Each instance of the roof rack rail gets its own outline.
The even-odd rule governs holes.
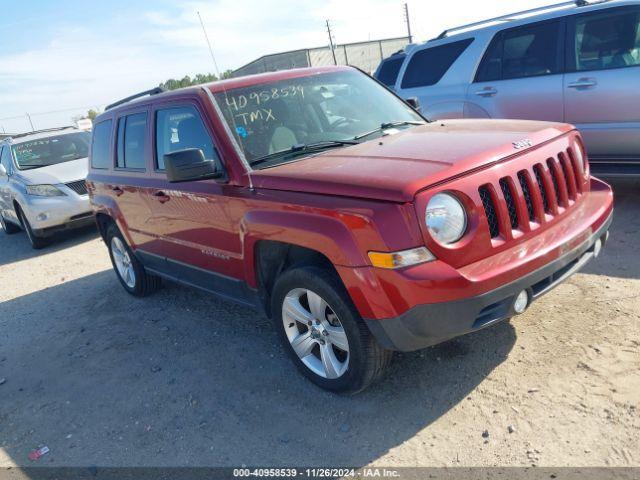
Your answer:
[[[598,4],[606,2],[610,0],[574,0],[531,9],[509,14],[452,28],[445,30],[437,37],[430,41],[439,40],[445,38],[455,31],[470,29],[494,22],[506,22],[515,20],[525,15],[564,7],[575,6],[580,7]]]
[[[74,126],[70,125],[68,126],[56,127],[44,129],[36,130],[33,131],[7,135],[8,138],[19,138],[36,134],[66,130],[67,129],[78,129]]]
[[[145,96],[150,95],[156,95],[168,91],[163,87],[159,86],[149,90],[144,91],[134,95],[130,96],[108,105],[105,107],[105,111],[129,102],[133,100]]]

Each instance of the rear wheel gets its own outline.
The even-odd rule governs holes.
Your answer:
[[[29,222],[25,215],[21,209],[17,208],[16,211],[23,227],[27,235],[29,241],[33,249],[41,249],[45,247],[50,244],[50,240],[51,239],[37,236],[33,231]]]
[[[1,213],[0,216],[0,225],[5,233],[9,235],[15,234],[19,232],[20,232],[21,229],[16,225],[10,222],[7,222],[2,215]]]
[[[277,279],[272,296],[272,311],[275,325],[290,356],[301,372],[313,382],[323,388],[337,392],[355,393],[364,389],[379,378],[391,360],[392,352],[383,349],[373,337],[356,310],[337,275],[330,271],[316,267],[305,266],[287,270]]]
[[[127,292],[135,296],[143,297],[156,291],[161,286],[161,281],[159,277],[147,273],[142,265],[127,244],[118,228],[114,223],[107,228],[106,241],[113,267],[120,282]]]

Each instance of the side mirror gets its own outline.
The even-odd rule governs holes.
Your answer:
[[[225,174],[218,170],[214,161],[205,160],[203,150],[195,148],[191,148],[173,152],[164,155],[164,160],[167,178],[169,182],[173,183],[221,178]]]
[[[420,109],[420,105],[417,98],[413,97],[411,98],[407,98],[405,101],[406,105],[407,104],[414,109],[419,111]]]
[[[5,165],[0,164],[0,176],[8,176],[7,172],[4,166]]]

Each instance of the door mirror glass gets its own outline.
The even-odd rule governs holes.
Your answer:
[[[214,161],[205,159],[204,153],[201,149],[195,148],[188,149],[180,150],[170,153],[164,155],[163,159],[168,181],[172,183],[203,180],[208,179],[217,179],[223,176],[222,171],[218,170]]]

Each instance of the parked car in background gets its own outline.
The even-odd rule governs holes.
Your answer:
[[[431,123],[367,75],[348,66],[284,71],[232,79],[170,92],[150,91],[114,104],[96,119],[87,183],[97,222],[120,283],[131,295],[147,295],[159,287],[161,278],[180,282],[259,309],[271,317],[288,353],[301,372],[321,387],[336,391],[359,391],[381,376],[394,350],[415,350],[486,327],[525,311],[532,301],[547,292],[599,254],[607,238],[612,212],[612,192],[608,185],[591,176],[581,137],[572,126],[557,123],[493,120],[455,120]]]
[[[56,231],[88,225],[94,221],[85,182],[91,134],[73,127],[63,127],[15,135],[0,141],[0,223],[7,234],[14,234],[24,229],[33,248],[38,249],[44,247]]]
[[[640,84],[640,1],[618,0],[591,2],[578,0],[548,7],[509,15],[444,31],[438,38],[409,49],[392,88],[405,99],[417,99],[425,116],[434,119],[457,118],[501,118],[561,121],[576,125],[583,136],[594,172],[609,175],[640,175],[640,96],[637,89]]]

